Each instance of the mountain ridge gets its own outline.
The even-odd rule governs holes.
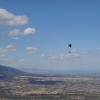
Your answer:
[[[19,75],[24,75],[26,73],[17,69],[5,66],[1,65],[0,66],[0,80],[9,80],[13,78],[14,76]]]

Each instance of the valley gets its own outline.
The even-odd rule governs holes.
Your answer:
[[[11,80],[1,80],[0,83],[0,100],[52,100],[50,99],[55,100],[100,100],[100,77],[94,76],[96,77],[90,76],[57,76],[43,75],[45,76],[39,75],[16,75],[18,76],[13,76],[15,77]]]

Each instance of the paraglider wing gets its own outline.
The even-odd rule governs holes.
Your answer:
[[[72,45],[72,44],[68,44],[68,45],[71,49]]]

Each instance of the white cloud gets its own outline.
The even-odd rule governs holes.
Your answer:
[[[26,24],[27,22],[28,24],[28,17],[24,15],[20,16],[20,15],[17,16],[11,13],[5,9],[1,8],[0,9],[0,25],[8,25],[12,26],[16,25],[21,26]]]
[[[11,31],[8,33],[10,36],[16,36],[24,34],[21,32],[20,31],[19,29],[15,29]]]
[[[24,62],[24,59],[20,59],[22,60],[19,60],[19,62]]]
[[[33,28],[26,28],[24,31],[25,36],[26,35],[30,34],[34,34],[35,33],[35,29]]]
[[[8,48],[6,49],[13,48],[15,47],[13,45],[9,45],[5,47]]]
[[[36,53],[37,52],[37,48],[32,47],[28,47],[27,46],[26,51],[28,51],[28,53]]]
[[[16,40],[20,39],[17,37],[11,37],[11,39]]]
[[[13,49],[17,48],[13,45],[9,45],[5,47],[8,49]]]
[[[80,53],[81,54],[77,53],[69,53],[67,54],[61,54],[57,55],[47,54],[43,54],[42,53],[41,58],[52,59],[53,61],[54,62],[58,60],[63,60],[77,58],[84,57],[88,57],[89,55],[90,54],[86,54]]]
[[[23,31],[25,32],[22,32],[18,29],[11,30],[8,34],[11,36],[26,35],[33,34],[35,33],[35,29],[33,28],[27,28]]]
[[[80,57],[80,54],[69,54],[65,55],[64,54],[60,55],[61,60],[62,59],[71,58],[75,58]]]
[[[16,46],[12,45],[8,45],[7,47],[6,45],[6,49],[8,49],[8,51],[16,51],[17,50]]]
[[[73,57],[80,57],[80,54],[74,54]]]
[[[37,48],[31,47],[27,47],[26,50],[28,51],[32,51],[37,50]]]
[[[52,56],[51,58],[55,60],[60,59],[67,59],[72,58],[76,58],[82,56],[79,54],[61,54],[58,56]]]
[[[0,52],[4,52],[15,51],[17,50],[17,47],[13,45],[9,45],[4,48],[0,48]]]

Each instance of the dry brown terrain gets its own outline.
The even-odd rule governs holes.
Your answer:
[[[84,99],[87,97],[92,97],[92,95],[94,99],[93,100],[100,100],[100,78],[98,77],[93,78],[95,77],[90,77],[74,76],[76,77],[70,76],[57,77],[51,76],[21,76],[17,76],[11,81],[0,81],[0,94],[1,98],[0,100],[16,100],[14,99],[3,99],[4,97],[9,98],[9,96],[28,97],[36,96],[36,97],[41,95],[42,96],[46,96],[46,95],[50,96],[52,95],[56,97],[57,99],[59,96],[60,100],[61,100],[61,96],[63,97],[64,96],[69,99],[62,99],[63,100],[91,100],[93,99]],[[31,99],[34,100],[43,100],[41,99]],[[19,99],[22,100],[26,100],[24,99]],[[48,99],[43,99],[46,100],[50,100]],[[30,98],[29,100],[31,100]]]

